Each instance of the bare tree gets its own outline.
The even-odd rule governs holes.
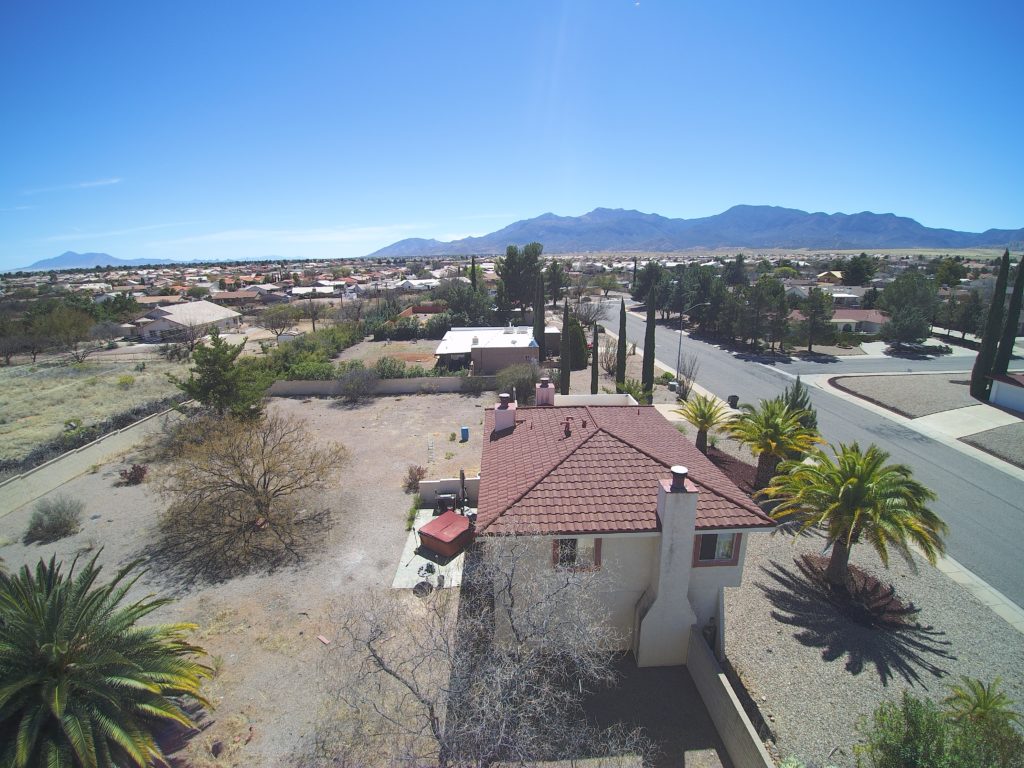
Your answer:
[[[276,338],[294,325],[300,314],[300,310],[298,307],[285,304],[279,304],[268,308],[260,315],[259,320],[263,327],[272,332]]]
[[[678,362],[679,369],[677,379],[677,395],[679,399],[688,400],[694,384],[700,367],[700,362],[696,353],[682,353]]]
[[[170,504],[161,521],[161,550],[185,577],[224,578],[258,566],[269,568],[300,560],[304,551],[322,539],[330,520],[330,512],[305,492],[322,489],[348,458],[342,446],[316,447],[314,437],[300,418],[268,415],[253,419],[209,417],[190,420],[179,429],[172,446],[174,460],[159,488]]]
[[[331,706],[318,723],[311,765],[426,764],[441,766],[486,766],[498,762],[520,764],[577,757],[605,758],[594,765],[617,765],[622,755],[645,753],[649,747],[639,733],[617,729],[602,731],[587,723],[581,707],[585,694],[616,681],[613,650],[618,645],[616,633],[606,624],[598,595],[610,586],[610,577],[599,572],[537,569],[551,557],[546,539],[511,537],[477,546],[467,556],[461,591],[440,589],[420,600],[395,592],[366,597],[362,605],[337,619],[342,642],[335,645],[321,673]]]
[[[603,303],[590,301],[580,301],[570,307],[570,313],[585,329],[590,328],[595,324],[605,319],[605,307]]]
[[[606,339],[600,353],[600,364],[604,372],[610,376],[614,376],[617,368],[618,358],[617,344],[609,339]]]
[[[316,325],[318,321],[326,318],[331,311],[332,308],[330,303],[325,303],[319,302],[314,298],[314,294],[310,296],[302,301],[302,311],[305,317],[311,321],[313,333],[316,331]]]

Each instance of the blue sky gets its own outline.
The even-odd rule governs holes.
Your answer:
[[[363,255],[404,236],[450,238],[483,233],[547,211],[574,216],[598,206],[631,208],[686,218],[713,214],[739,203],[783,205],[807,210],[895,212],[926,224],[975,231],[1024,226],[1022,115],[1024,111],[1024,61],[1020,49],[1024,2],[702,2],[673,0],[537,0],[453,2],[64,2],[13,0],[0,6],[0,267],[12,268],[68,250],[105,252],[123,258],[343,257]]]

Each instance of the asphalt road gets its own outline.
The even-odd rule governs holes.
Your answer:
[[[951,527],[947,541],[947,553],[1020,606],[1024,606],[1024,562],[1019,549],[1024,538],[1024,488],[1020,482],[1004,472],[823,390],[811,388],[810,392],[822,434],[830,442],[875,443],[890,453],[893,461],[908,464],[917,478],[939,495],[932,509]],[[683,336],[683,352],[696,353],[701,363],[697,378],[701,385],[723,398],[734,393],[743,403],[779,395],[793,379],[780,371],[798,373],[792,366],[779,366],[775,369],[739,358],[712,345]],[[674,369],[676,362],[679,332],[658,326],[656,338],[657,360]],[[810,369],[806,373],[860,373],[877,371],[865,361],[859,369],[846,363]],[[628,314],[627,339],[642,350],[645,327],[644,320]],[[964,357],[945,361],[937,370],[968,369],[974,360]],[[928,370],[928,364],[918,361],[881,361],[877,363],[899,362],[904,366],[880,370]],[[617,315],[609,306],[608,328],[616,330]]]

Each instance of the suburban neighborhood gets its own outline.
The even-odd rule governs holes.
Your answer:
[[[534,244],[492,258],[71,271],[3,277],[4,343],[7,382],[2,519],[9,534],[0,552],[11,574],[49,549],[69,567],[113,570],[138,557],[151,564],[138,585],[176,598],[152,610],[163,621],[193,623],[195,683],[181,691],[217,706],[192,709],[173,755],[194,765],[327,764],[377,755],[445,762],[588,758],[656,765],[855,765],[864,721],[901,691],[924,697],[963,677],[1019,700],[1024,694],[1022,584],[984,571],[940,481],[888,457],[901,443],[849,432],[875,422],[903,428],[967,465],[1019,482],[1024,476],[1021,338],[1004,351],[1000,329],[987,373],[975,365],[995,295],[1005,295],[1004,323],[1019,324],[1020,278],[1009,279],[1009,257],[975,260],[858,254],[736,254],[687,260],[621,255],[565,258]],[[844,534],[839,509],[817,503],[847,473],[884,473],[892,501],[861,499],[866,510],[904,510],[873,534],[857,523]],[[49,389],[57,372],[102,396],[86,405]],[[566,726],[551,734],[514,714],[523,698]],[[522,735],[511,747],[474,714],[488,710]],[[424,729],[435,709],[463,713],[441,730]],[[811,711],[840,702],[843,715],[815,727]],[[940,287],[934,275],[952,264],[961,278]],[[487,692],[470,684],[474,678],[495,680]],[[545,704],[529,692],[544,680]],[[275,689],[273,704],[251,696]]]

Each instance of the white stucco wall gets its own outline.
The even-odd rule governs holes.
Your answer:
[[[1021,387],[994,380],[992,383],[992,387],[990,395],[990,403],[1005,408],[1015,411],[1024,413],[1024,387]]]
[[[691,605],[694,611],[696,624],[701,627],[705,626],[711,617],[715,615],[717,624],[722,627],[722,617],[718,615],[718,594],[723,587],[737,587],[741,584],[745,554],[750,533],[746,532],[740,536],[739,554],[737,564],[732,566],[720,565],[705,565],[694,567],[691,572],[688,593]],[[720,534],[731,534],[739,531],[714,531]]]

